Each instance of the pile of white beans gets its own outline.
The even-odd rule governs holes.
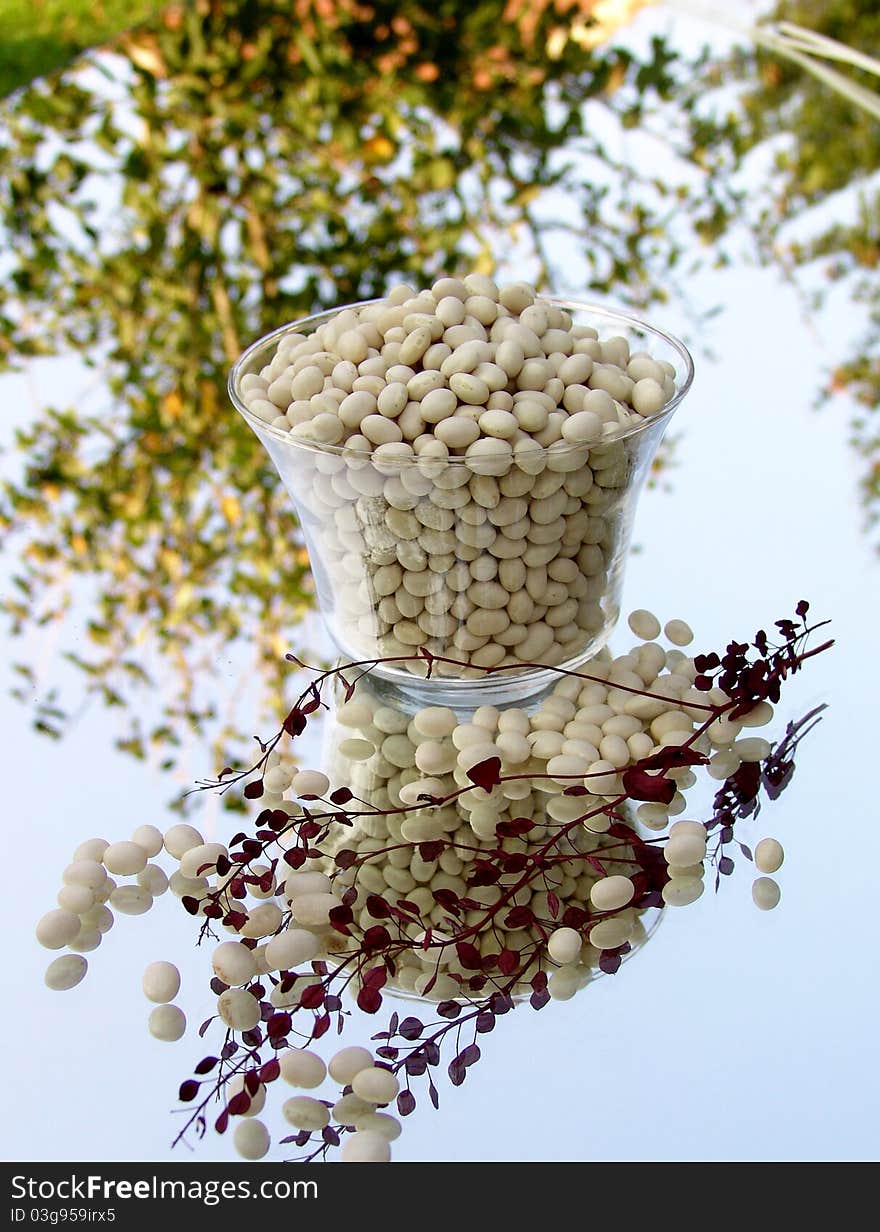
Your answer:
[[[494,845],[497,822],[512,817],[527,817],[535,823],[529,842],[545,839],[552,829],[600,808],[623,793],[622,772],[635,761],[693,740],[695,728],[705,721],[707,703],[725,704],[729,698],[717,688],[705,693],[695,688],[696,665],[682,649],[694,636],[684,620],[669,620],[663,629],[668,648],[660,643],[661,625],[652,612],[631,612],[628,624],[642,643],[614,659],[604,651],[582,671],[594,678],[563,677],[533,713],[514,707],[480,706],[462,723],[451,708],[432,705],[410,713],[360,694],[337,708],[337,724],[351,732],[337,742],[333,776],[382,809],[413,808],[421,795],[439,799],[460,791],[452,804],[360,822],[360,845],[366,849],[446,837],[457,844],[432,867],[423,862],[414,847],[395,850],[376,872],[368,865],[360,868],[357,883],[369,892],[404,895],[425,908],[430,924],[441,924],[445,913],[434,903],[432,890],[445,887],[464,895],[463,871],[480,844]],[[638,821],[649,830],[671,832],[663,848],[671,876],[662,894],[668,906],[685,906],[702,895],[707,832],[701,823],[674,819],[686,810],[685,792],[697,781],[693,771],[685,768],[668,773],[679,788],[669,806],[645,802],[637,807]],[[771,751],[767,740],[747,733],[770,722],[774,708],[763,702],[738,720],[716,719],[693,745],[709,757],[708,776],[725,780],[744,762],[762,761]],[[590,898],[597,875],[586,865],[578,878],[564,877],[555,891],[560,900],[584,903]],[[489,791],[472,785],[467,771],[496,756],[503,775],[520,776]],[[591,851],[611,822],[599,812],[574,833],[582,851]],[[774,839],[763,839],[754,851],[757,870],[772,873],[782,864],[782,849]],[[778,885],[760,877],[752,890],[757,906],[767,909],[779,901]],[[600,939],[626,927],[625,915],[597,925]],[[537,916],[548,919],[547,893],[538,892],[531,905]],[[563,793],[570,785],[583,785],[589,794],[574,797]],[[494,887],[481,892],[490,906],[500,892]],[[522,840],[506,840],[505,849],[525,850]],[[603,948],[613,948],[630,938],[621,932],[622,940],[607,941]],[[597,942],[591,931],[592,963]],[[348,832],[341,841],[351,846]]]
[[[465,868],[480,852],[495,846],[498,822],[526,816],[535,824],[527,839],[504,838],[503,848],[516,852],[621,794],[623,770],[644,757],[691,740],[707,701],[722,704],[728,699],[720,690],[696,690],[694,661],[680,649],[693,637],[685,622],[673,619],[664,626],[669,649],[659,643],[660,623],[650,612],[636,611],[628,621],[642,643],[614,659],[605,651],[589,664],[590,681],[564,676],[533,712],[482,705],[462,723],[452,709],[433,705],[410,712],[381,702],[365,679],[354,698],[338,706],[329,769],[334,784],[348,786],[385,816],[370,817],[340,832],[338,844],[375,852],[392,845],[395,850],[340,873],[326,857],[261,888],[251,885],[247,904],[226,893],[220,905],[247,916],[242,928],[228,930],[258,943],[253,951],[236,943],[223,952],[238,959],[239,968],[214,967],[230,989],[218,999],[218,1013],[230,1028],[246,1031],[259,1020],[257,1003],[240,987],[257,975],[294,968],[345,947],[347,941],[331,930],[328,916],[349,883],[359,889],[359,926],[371,926],[362,904],[369,893],[412,899],[423,911],[422,927],[442,926],[447,916],[432,894],[443,887],[492,907],[501,892],[499,886],[467,889]],[[165,890],[206,903],[216,887],[216,864],[229,851],[222,842],[207,843],[195,826],[178,822],[164,833],[146,824],[121,843],[95,838],[80,844],[64,874],[57,907],[39,920],[36,938],[48,949],[69,951],[50,964],[45,983],[58,991],[81,982],[88,966],[81,953],[95,949],[118,913],[142,915]],[[707,832],[700,823],[678,819],[696,775],[688,768],[668,772],[679,788],[670,804],[640,803],[637,820],[649,830],[671,832],[663,847],[671,877],[662,894],[668,905],[687,905],[702,894]],[[764,701],[739,719],[717,718],[696,741],[696,749],[709,755],[708,775],[725,780],[745,762],[763,761],[771,749],[766,739],[746,733],[771,721],[773,708]],[[290,757],[277,750],[269,756],[260,806],[300,815],[300,800],[327,796],[332,781],[323,771],[298,769]],[[565,904],[597,905],[603,880],[583,861],[575,861],[577,872],[564,866],[539,890],[518,891],[512,905],[528,902],[537,917],[551,920],[548,891]],[[622,911],[590,928],[577,963],[588,976],[600,949],[614,948],[638,935],[638,915]],[[166,964],[158,964],[143,989],[160,1007],[150,1028],[158,1038],[177,1039],[186,1025],[181,1012],[167,1004],[176,993]],[[572,834],[578,852],[601,852],[609,818],[599,811]],[[517,776],[488,792],[468,778],[470,768],[497,756],[503,776]],[[762,875],[776,872],[784,860],[781,845],[767,837],[755,847],[755,866]],[[414,953],[402,966],[400,985],[420,994],[429,980]],[[752,898],[761,909],[778,904],[779,886],[767,875],[756,878]],[[625,848],[606,867],[608,878],[617,886],[632,870]],[[450,843],[436,861],[423,861],[417,844],[441,837]],[[287,993],[274,986],[269,998],[279,1009],[297,1003],[304,984]],[[419,808],[419,796],[443,798],[458,791],[454,802]],[[153,860],[164,849],[177,865],[170,876]],[[454,996],[453,983],[440,979],[430,995]],[[584,785],[587,795],[565,795],[571,784]],[[278,852],[295,839],[292,833],[278,836]],[[477,923],[479,911],[463,917],[468,926]],[[267,875],[269,866],[255,864],[250,871]],[[524,934],[510,944],[528,943]]]
[[[640,643],[616,659],[604,650],[584,670],[591,680],[566,675],[533,711],[482,705],[462,721],[451,708],[391,706],[365,677],[351,699],[337,702],[326,771],[300,768],[280,747],[268,755],[259,808],[320,815],[334,785],[351,788],[364,815],[297,872],[279,860],[274,877],[267,863],[251,863],[250,872],[267,880],[240,900],[224,889],[217,899],[223,909],[245,915],[242,926],[218,925],[233,935],[212,951],[213,973],[228,987],[217,996],[217,1015],[231,1031],[251,1031],[261,1019],[260,1005],[247,986],[261,977],[296,970],[304,973],[287,992],[276,982],[267,995],[277,1009],[297,1006],[306,986],[324,981],[310,966],[357,945],[357,932],[377,923],[365,906],[368,895],[412,901],[422,913],[389,987],[435,1001],[463,995],[459,978],[474,974],[460,963],[447,911],[434,896],[444,889],[477,901],[456,926],[484,956],[505,947],[520,955],[541,954],[553,999],[568,999],[593,979],[603,951],[644,943],[646,911],[635,906],[633,848],[608,834],[609,818],[600,812],[576,827],[566,839],[563,862],[548,866],[539,881],[518,888],[488,928],[479,926],[522,872],[506,872],[495,886],[467,886],[468,867],[484,852],[527,853],[554,831],[621,795],[623,770],[653,753],[691,740],[709,702],[721,705],[729,700],[720,690],[697,691],[695,662],[681,649],[693,640],[686,622],[672,619],[662,628],[654,614],[639,609],[628,620]],[[45,981],[52,990],[72,989],[87,972],[82,952],[95,949],[117,912],[142,915],[166,889],[206,905],[218,888],[217,863],[229,850],[182,821],[163,833],[151,825],[139,826],[127,841],[88,840],[75,849],[54,909],[38,921],[36,938],[48,949],[69,951],[49,964]],[[285,1120],[297,1129],[320,1130],[332,1122],[355,1129],[342,1148],[345,1161],[386,1161],[401,1126],[384,1108],[397,1094],[396,1079],[365,1049],[347,1048],[325,1064],[315,1053],[293,1048],[282,1057],[282,1078],[295,1087],[311,1091],[329,1077],[353,1088],[334,1102],[296,1094],[283,1105]],[[669,831],[662,848],[670,876],[662,895],[668,906],[687,906],[703,894],[708,835],[702,823],[681,818],[695,773],[687,768],[667,772],[678,788],[670,804],[642,803],[635,812],[647,831]],[[744,763],[762,761],[771,749],[766,739],[744,733],[769,723],[774,709],[763,701],[741,718],[716,718],[693,746],[709,756],[708,776],[724,781]],[[172,1042],[185,1035],[186,1016],[173,1002],[181,979],[173,963],[150,963],[143,976],[143,992],[155,1005],[148,1024],[155,1038]],[[761,910],[773,909],[781,899],[773,877],[785,858],[779,841],[765,837],[755,846],[752,898]],[[257,1117],[267,1095],[261,1087],[234,1132],[236,1148],[246,1159],[259,1159],[269,1150],[270,1133]],[[332,929],[330,915],[350,886],[356,889],[354,939]],[[473,784],[467,770],[496,756],[509,780],[488,791]],[[497,824],[523,816],[534,823],[527,836],[497,838]],[[554,925],[571,905],[591,913],[584,929]],[[505,916],[515,906],[527,906],[542,925],[507,926]],[[265,858],[276,858],[297,839],[293,831],[280,834]],[[446,843],[436,859],[424,860],[418,845],[440,838]],[[362,859],[341,871],[332,855],[344,846]],[[153,859],[164,850],[176,866],[169,876]],[[443,798],[460,791],[452,801],[420,807],[420,797]],[[581,797],[563,794],[574,783],[588,789]],[[602,872],[580,857],[598,856]],[[513,993],[528,994],[526,980]]]
[[[285,333],[267,365],[240,378],[240,395],[250,414],[306,448],[291,449],[265,432],[267,446],[298,507],[325,616],[341,646],[357,654],[408,655],[418,647],[481,667],[568,664],[596,647],[613,624],[635,497],[661,432],[632,432],[662,412],[676,391],[674,365],[631,350],[624,336],[602,338],[522,282],[502,287],[481,274],[441,279],[425,292],[397,286],[382,302],[343,310],[309,334]],[[471,668],[437,665],[446,677],[478,677]]]
[[[163,849],[163,834],[155,826],[145,825],[135,829],[130,840],[112,843],[100,838],[89,839],[78,845],[62,875],[62,885],[57,896],[57,908],[45,914],[37,924],[36,935],[41,945],[52,950],[66,949],[70,952],[60,956],[47,969],[45,980],[48,987],[58,991],[73,988],[84,978],[89,965],[82,955],[98,948],[102,938],[114,924],[114,912],[137,916],[150,908],[154,898],[168,889],[168,878],[159,866],[149,861]],[[133,883],[120,885],[115,877],[133,878]]]
[[[609,822],[605,816],[575,830],[559,852],[571,858],[549,866],[534,882],[517,890],[487,928],[483,924],[487,912],[522,878],[522,872],[505,873],[495,885],[472,887],[465,883],[473,861],[498,848],[512,854],[533,852],[563,819],[570,820],[605,802],[594,796],[564,797],[563,786],[550,780],[509,782],[489,792],[471,786],[459,764],[459,747],[474,751],[470,766],[501,753],[491,742],[507,732],[529,730],[529,717],[520,710],[497,711],[481,706],[469,724],[459,724],[451,710],[433,706],[409,714],[364,691],[337,709],[337,720],[344,730],[358,732],[337,740],[332,766],[333,779],[349,783],[356,796],[378,811],[392,810],[385,816],[366,817],[339,835],[337,846],[355,850],[363,861],[335,876],[335,894],[350,885],[356,887],[355,923],[364,930],[376,922],[366,908],[366,897],[377,894],[393,902],[402,898],[417,905],[422,919],[408,930],[414,942],[422,942],[426,928],[432,929],[431,946],[402,952],[391,985],[406,993],[438,1001],[462,996],[462,985],[452,976],[473,977],[460,961],[450,935],[450,914],[434,897],[435,891],[447,890],[480,904],[462,913],[456,929],[478,929],[467,938],[482,955],[497,954],[502,946],[523,957],[546,955],[543,936],[534,923],[512,929],[504,920],[514,906],[528,906],[546,929],[572,905],[590,912],[613,909],[614,915],[594,923],[585,935],[565,927],[552,933],[549,991],[554,999],[567,1000],[593,979],[603,950],[642,943],[646,935],[641,911],[627,907],[634,895],[632,849],[604,834]],[[495,837],[498,823],[520,817],[530,819],[535,826],[525,837]],[[447,804],[415,809],[420,793],[443,798],[463,786],[470,788]],[[439,838],[447,844],[437,859],[423,860],[417,844]],[[504,758],[502,773],[531,773],[524,761]],[[582,858],[585,853],[603,859],[604,878]],[[536,963],[512,993],[526,996]],[[421,773],[417,763],[429,761],[435,769],[430,778]],[[551,910],[550,893],[559,899],[558,913]],[[381,742],[365,760],[363,748]],[[520,720],[510,727],[503,723],[504,716]],[[446,754],[441,768],[437,757],[440,748]],[[480,743],[465,743],[470,734]]]

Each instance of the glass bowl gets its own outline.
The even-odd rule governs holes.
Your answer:
[[[334,644],[352,662],[383,660],[374,670],[413,699],[467,709],[486,703],[515,704],[542,691],[557,679],[546,667],[577,668],[602,649],[616,623],[637,502],[662,435],[691,385],[694,364],[679,340],[628,314],[585,303],[542,296],[542,301],[568,313],[574,326],[606,343],[612,335],[667,367],[675,391],[659,413],[588,444],[557,443],[519,458],[508,448],[474,462],[462,456],[389,458],[385,449],[360,450],[297,438],[254,412],[246,402],[247,378],[263,374],[285,340],[299,341],[351,309],[369,308],[380,300],[345,306],[287,324],[250,345],[232,368],[229,379],[230,400],[266,448],[295,507],[309,555],[319,608]]]
[[[473,785],[462,791],[463,779],[453,770],[439,771],[428,779],[444,803],[415,805],[405,788],[429,777],[410,764],[417,709],[404,701],[390,702],[381,682],[362,678],[355,692],[355,705],[370,722],[353,719],[341,688],[334,689],[334,706],[325,728],[322,767],[334,787],[345,786],[354,794],[356,818],[351,826],[338,826],[323,871],[334,877],[334,892],[357,891],[352,905],[355,936],[378,922],[366,905],[369,895],[406,901],[414,911],[411,921],[399,925],[401,935],[416,943],[430,928],[435,942],[427,951],[414,946],[401,952],[384,989],[406,1000],[433,1001],[468,999],[468,989],[455,981],[475,974],[460,963],[454,944],[459,930],[484,954],[496,954],[503,947],[524,955],[542,946],[569,908],[591,913],[590,890],[598,874],[587,860],[600,859],[608,873],[631,873],[631,849],[602,828],[592,829],[574,820],[603,802],[598,796],[565,797],[562,784],[538,773],[528,785],[517,775],[488,792]],[[500,846],[538,858],[565,819],[576,824],[525,889],[512,896],[504,910],[493,916],[494,906],[522,880],[522,868],[511,869],[492,884],[469,884],[473,861],[492,860]],[[544,958],[552,998],[565,1001],[601,975],[601,952],[585,940],[590,930],[581,924],[585,939],[578,960],[564,968]],[[616,914],[630,948],[623,958],[626,962],[651,936],[663,911],[655,907],[632,907]],[[503,840],[494,833],[497,825],[525,816],[534,824],[527,837]],[[467,897],[481,905],[455,920],[438,896],[444,891]],[[514,1001],[526,1000],[532,991],[529,981],[537,968],[529,966],[527,976],[509,990]],[[510,908],[527,903],[537,918],[531,923],[507,921]],[[340,871],[332,857],[344,848],[358,858]],[[330,933],[331,949],[350,950],[351,941]],[[627,805],[617,810],[638,834],[637,824]],[[442,852],[426,852],[429,843],[443,847]]]

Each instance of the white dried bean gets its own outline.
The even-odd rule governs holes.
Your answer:
[[[516,434],[520,426],[516,416],[506,411],[500,410],[487,410],[479,417],[478,424],[481,431],[487,436],[508,439]]]
[[[640,415],[649,416],[657,414],[666,404],[667,400],[663,385],[651,377],[646,377],[636,382],[632,390],[631,397],[632,406]]]
[[[511,464],[513,451],[509,443],[505,440],[487,439],[476,439],[472,444],[468,446],[465,455],[465,463],[470,470],[477,474],[498,476],[504,474]]]
[[[490,395],[490,389],[484,381],[471,373],[458,371],[449,376],[449,388],[457,396],[460,401],[469,405],[478,406],[485,405]]]
[[[399,363],[409,365],[420,359],[434,340],[431,329],[425,325],[420,325],[408,333],[401,343],[399,354]]]

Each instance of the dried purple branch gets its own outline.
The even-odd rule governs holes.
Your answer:
[[[321,772],[304,771],[297,805],[288,805],[272,787],[283,741],[296,741],[315,714],[327,709],[324,690],[336,685],[349,705],[377,661],[317,671],[250,769],[227,768],[197,790],[241,788],[246,799],[266,799],[252,834],[241,830],[223,850],[198,847],[181,901],[185,911],[199,920],[201,941],[222,927],[239,940],[238,973],[218,969],[211,982],[226,1035],[216,1054],[204,1057],[178,1092],[187,1118],[175,1141],[204,1133],[210,1115],[219,1134],[254,1108],[289,1065],[334,1029],[344,1032],[346,992],[365,1014],[379,1014],[412,963],[423,972],[417,987],[432,1016],[390,1014],[386,1028],[375,1035],[376,1107],[394,1104],[404,1118],[416,1109],[420,1083],[436,1108],[440,1099],[433,1076],[449,1043],[448,1080],[459,1086],[482,1054],[477,1042],[523,999],[542,1010],[588,950],[585,971],[614,975],[638,941],[620,926],[668,902],[686,902],[674,847],[705,854],[705,835],[715,833],[716,884],[735,870],[726,846],[734,841],[748,861],[753,852],[734,836],[738,823],[758,815],[763,797],[775,800],[791,780],[797,746],[818,720],[822,706],[788,726],[781,742],[761,756],[741,761],[721,783],[706,823],[676,823],[667,834],[641,835],[630,811],[635,806],[664,814],[685,778],[708,763],[710,731],[725,723],[733,730],[758,707],[778,700],[782,683],[832,642],[808,650],[807,604],[800,603],[794,620],[775,621],[776,643],[761,629],[750,642],[731,641],[723,652],[696,656],[693,694],[677,708],[697,724],[683,739],[659,746],[621,766],[619,778],[605,770],[535,770],[534,759],[509,765],[494,750],[464,770],[452,791],[433,780],[405,800],[402,786],[378,801],[348,782],[332,786]],[[415,818],[472,807],[500,792],[510,813],[471,839],[444,829],[409,839],[400,828]],[[354,1130],[341,1109],[334,1128],[306,1096],[316,1129],[297,1122],[304,1114],[294,1098],[291,1141],[311,1159],[323,1158]],[[445,886],[408,876],[380,882],[381,892],[369,887],[377,866],[437,868],[444,862],[461,870]],[[266,948],[296,934],[318,936],[321,942],[281,967],[267,961]],[[607,686],[641,703],[677,704],[631,675]],[[538,788],[572,804],[559,815],[517,803]],[[595,665],[582,672],[554,669],[576,688],[609,681]],[[427,661],[428,673],[441,664],[465,664],[422,652],[390,661]],[[356,1097],[366,1081],[341,1076],[340,1099]],[[297,896],[295,878],[321,885]],[[568,885],[593,887],[579,897]],[[361,847],[363,833],[382,836]]]

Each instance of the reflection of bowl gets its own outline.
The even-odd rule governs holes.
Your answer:
[[[600,858],[606,874],[633,873],[632,848],[620,839],[579,825],[558,850],[552,847],[537,880],[519,890],[488,923],[484,918],[507,892],[524,878],[519,863],[544,849],[555,827],[554,812],[571,820],[600,800],[597,796],[564,797],[560,786],[544,781],[541,789],[523,794],[521,781],[501,784],[490,793],[473,786],[448,803],[417,807],[405,788],[423,776],[391,764],[380,751],[364,756],[378,731],[402,736],[413,733],[413,713],[383,702],[384,686],[361,680],[355,700],[369,722],[351,725],[352,706],[342,709],[343,724],[330,724],[324,762],[330,782],[348,786],[362,815],[354,827],[337,830],[336,850],[356,852],[358,864],[335,875],[335,888],[354,887],[359,894],[353,907],[356,936],[378,922],[366,909],[367,895],[380,895],[390,902],[405,900],[418,907],[418,917],[402,931],[413,941],[433,929],[431,949],[403,951],[396,976],[385,987],[404,999],[438,1001],[487,994],[466,986],[474,971],[462,965],[454,945],[464,932],[483,956],[508,950],[517,955],[540,954],[552,997],[565,1000],[600,974],[601,949],[585,940],[577,960],[562,967],[547,956],[545,936],[569,922],[566,912],[582,913],[573,923],[587,937],[604,918],[603,950],[613,952],[626,943],[631,947],[620,959],[628,959],[650,937],[661,913],[656,908],[634,907],[600,918],[590,904],[590,890],[600,875],[584,857]],[[500,847],[514,859],[496,884],[470,886],[464,881],[477,862]],[[527,837],[487,838],[497,824],[524,817],[535,823]],[[443,901],[444,890],[481,904],[454,920]],[[433,775],[440,799],[460,789],[452,772]],[[539,967],[535,964],[511,991],[515,1001],[530,995],[529,980]],[[514,907],[532,911],[532,921],[509,920]],[[443,850],[432,851],[423,844],[443,842]],[[328,860],[328,874],[336,867]]]
[[[351,659],[417,656],[420,648],[457,662],[435,664],[431,701],[455,704],[466,698],[517,700],[535,693],[554,679],[542,666],[574,667],[592,656],[606,641],[617,620],[625,561],[638,495],[669,419],[689,388],[693,370],[689,354],[680,342],[633,317],[585,304],[552,299],[551,312],[564,313],[594,346],[596,333],[624,338],[635,350],[647,346],[676,388],[660,413],[612,431],[597,444],[558,444],[531,452],[507,457],[485,459],[485,467],[452,450],[446,458],[418,454],[407,459],[301,439],[269,423],[248,407],[247,380],[257,380],[286,341],[331,329],[335,318],[367,304],[336,309],[284,326],[249,347],[234,366],[228,383],[232,401],[267,449],[295,505],[309,552],[320,608],[335,643]],[[376,672],[426,699],[424,661],[379,664]],[[333,332],[321,336],[326,354],[335,343]],[[489,675],[474,668],[497,667],[505,670]]]

